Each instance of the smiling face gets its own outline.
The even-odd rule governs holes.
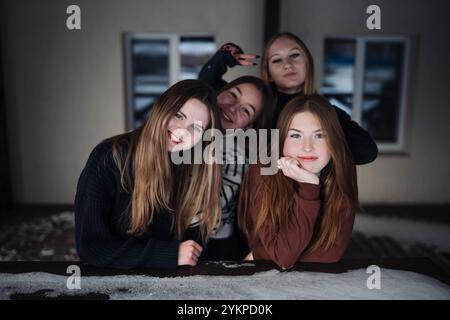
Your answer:
[[[259,90],[252,84],[246,83],[242,83],[220,93],[217,98],[220,111],[220,118],[222,129],[245,129],[251,126],[261,113],[262,109],[262,96]]]
[[[287,94],[293,94],[301,91],[303,87],[307,74],[308,62],[307,56],[298,43],[291,39],[284,37],[280,37],[272,43],[268,51],[268,68],[270,81],[275,83],[278,90]]]
[[[301,167],[310,172],[317,174],[329,163],[331,156],[326,137],[326,133],[322,128],[320,121],[315,115],[308,111],[297,113],[293,118],[290,124],[286,139],[285,139],[283,147],[283,156],[294,158],[299,161]]]
[[[189,149],[192,147],[198,142],[200,141],[204,132],[209,125],[210,119],[210,115],[207,106],[198,99],[189,99],[170,120],[167,127],[167,140],[168,138],[167,151],[172,152]]]

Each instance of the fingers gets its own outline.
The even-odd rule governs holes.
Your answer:
[[[199,250],[195,248],[193,248],[192,252],[191,250],[191,254],[197,261],[200,256],[202,251],[203,250]]]
[[[284,158],[282,158],[278,160],[278,167],[282,172],[285,176],[290,177],[289,170],[287,166],[286,167],[286,163]]]
[[[259,56],[252,54],[237,54],[239,55],[234,55],[235,59],[239,62],[240,65],[247,66],[253,66],[258,64],[252,60],[257,59]]]
[[[202,246],[200,245],[196,242],[192,240],[187,240],[183,242],[180,245],[187,247],[194,247],[199,250],[202,250]]]
[[[283,157],[279,159],[277,163],[278,164],[278,168],[282,170],[285,175],[290,176],[292,169],[291,171],[291,167],[292,165],[296,165],[298,164],[294,162],[295,160],[284,157]]]
[[[296,159],[292,158],[283,157],[278,160],[277,165],[278,165],[278,169],[282,170],[283,174],[288,177],[293,179],[298,180],[299,168],[300,164],[299,163]]]
[[[253,54],[244,54],[241,48],[233,43],[226,43],[219,49],[221,50],[228,51],[240,65],[245,66],[254,66],[258,64],[252,60],[259,58],[259,55]]]
[[[192,240],[186,241],[187,243],[188,251],[197,259],[199,258],[203,249],[199,244]]]
[[[192,265],[190,266],[195,266],[197,264],[200,254],[197,252],[192,251],[192,252],[189,253],[187,257],[187,264]]]
[[[300,163],[297,159],[289,157],[283,157],[278,160],[280,164],[284,164],[287,167],[301,167]]]
[[[298,160],[296,158],[292,157],[283,157],[289,165],[301,166],[300,165],[300,164]]]
[[[239,57],[245,59],[254,59],[259,58],[259,55],[253,54],[240,54]]]
[[[188,242],[190,246],[192,246],[194,251],[201,253],[203,249],[201,245],[200,245],[194,241],[192,240],[188,240],[190,241],[186,241]]]
[[[222,44],[221,50],[226,50],[230,51],[233,50],[242,52],[242,49],[240,47],[233,43],[227,43],[223,45]]]
[[[178,265],[189,265],[194,266],[196,265],[199,258],[203,249],[199,244],[194,241],[190,240],[183,242],[180,244],[179,251],[179,258]]]
[[[190,258],[186,258],[185,261],[180,263],[179,265],[185,265],[196,266],[198,260],[192,257]]]
[[[238,59],[238,55],[244,52],[239,48],[239,47],[235,45],[230,43],[231,44],[226,44],[222,46],[220,50],[228,51],[237,61]]]
[[[203,249],[203,247],[199,244],[194,241],[192,241],[195,248],[201,252]]]
[[[282,165],[284,169],[283,171],[284,171],[286,176],[293,178],[294,176],[291,165],[292,161],[285,158],[282,161]]]
[[[300,183],[304,182],[314,184],[319,184],[320,182],[319,178],[316,174],[309,171],[303,168],[298,160],[294,158],[288,157],[283,157],[278,160],[277,165],[278,163],[278,169],[282,170],[283,174],[288,177],[297,181]]]

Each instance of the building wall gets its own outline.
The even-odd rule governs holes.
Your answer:
[[[73,203],[77,180],[91,150],[100,140],[125,131],[125,89],[122,32],[133,32],[209,33],[215,36],[218,45],[230,41],[242,44],[246,51],[252,52],[262,50],[262,2],[258,0],[242,1],[236,0],[220,1],[198,0],[183,1],[175,0],[155,1],[141,0],[125,1],[117,0],[41,1],[5,0],[1,5],[3,59],[4,65],[12,184],[14,201],[24,203]],[[81,31],[69,31],[66,27],[66,7],[75,3],[81,7]],[[246,73],[259,74],[255,67],[244,70],[232,70],[227,79]]]
[[[358,167],[360,198],[362,203],[450,203],[450,150],[448,141],[450,137],[449,108],[450,95],[448,75],[450,70],[450,44],[448,40],[448,14],[450,10],[450,3],[444,0],[420,1],[403,0],[391,1],[380,0],[376,1],[346,0],[333,1],[327,0],[283,0],[282,5],[282,31],[293,32],[306,42],[315,60],[317,86],[320,84],[323,58],[323,44],[325,36],[330,34],[375,35],[411,35],[411,59],[408,82],[406,129],[406,152],[402,154],[392,154],[380,153],[379,157],[374,163]],[[366,28],[366,8],[373,3],[381,7],[381,30],[372,31]]]

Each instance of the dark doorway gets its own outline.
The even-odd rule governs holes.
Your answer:
[[[264,45],[270,38],[270,37],[278,33],[279,33],[280,0],[265,0],[264,17]]]
[[[6,109],[6,105],[4,87],[4,75],[3,66],[2,47],[2,43],[1,32],[0,35],[0,214],[3,215],[11,206],[11,194],[10,175],[9,164],[8,141],[7,130]],[[0,31],[2,26],[0,21]]]

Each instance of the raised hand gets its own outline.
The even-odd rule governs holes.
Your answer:
[[[298,160],[290,157],[283,157],[278,160],[277,165],[278,163],[278,169],[282,170],[283,174],[288,177],[300,183],[309,183],[318,185],[320,181],[317,175],[302,168]]]
[[[220,50],[228,51],[233,56],[237,63],[243,66],[254,66],[258,64],[252,60],[259,58],[259,56],[255,54],[244,54],[243,50],[240,47],[233,43],[227,43],[222,46]]]

